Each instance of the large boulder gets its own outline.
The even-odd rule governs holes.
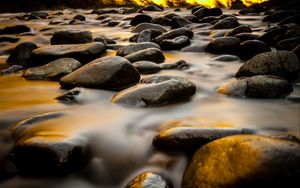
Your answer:
[[[95,42],[91,43],[81,44],[55,45],[39,47],[38,49],[33,50],[32,58],[30,62],[29,66],[37,66],[46,64],[57,59],[64,58],[73,58],[79,61],[80,63],[85,64],[95,59],[100,57],[105,53],[106,49],[105,45],[102,43],[98,42]]]
[[[63,88],[67,88],[82,87],[103,89],[114,90],[122,89],[130,86],[140,81],[140,76],[138,72],[134,67],[129,61],[122,57],[116,56],[112,57],[105,57],[97,59],[85,65],[73,72],[65,76],[60,79],[60,83]]]
[[[11,54],[6,61],[7,64],[10,65],[15,65],[28,66],[28,64],[32,56],[32,51],[37,48],[37,45],[33,43],[29,42],[24,42],[15,47],[15,48]]]
[[[213,141],[202,147],[195,153],[185,171],[183,177],[182,184],[182,188],[205,188],[210,187],[227,188],[231,187],[240,188],[257,187],[261,188],[266,187],[284,187],[287,185],[295,185],[298,181],[300,174],[299,165],[300,167],[300,143],[260,136],[250,135],[238,135],[223,138]]]
[[[257,75],[259,76],[254,76],[241,79],[235,80],[226,84],[225,84],[218,89],[218,92],[224,94],[238,97],[242,97],[247,96],[245,97],[260,98],[276,98],[283,97],[287,95],[294,90],[291,84],[286,80],[279,77],[266,75]]]
[[[238,38],[234,37],[218,37],[214,39],[212,39],[212,40],[208,45],[206,48],[206,51],[210,53],[217,54],[223,53],[232,54],[237,54],[239,49],[240,41]]]
[[[147,49],[138,51],[125,56],[125,58],[131,62],[132,63],[139,61],[151,61],[156,63],[160,63],[164,62],[165,58],[163,53],[160,49],[154,48],[149,48]]]
[[[89,31],[71,30],[63,30],[59,31],[55,31],[51,39],[51,43],[52,45],[59,44],[79,44],[93,42],[93,36],[91,32]]]
[[[156,44],[151,42],[142,42],[144,43],[131,44],[123,47],[118,50],[116,54],[118,56],[125,56],[133,53],[136,52],[147,49],[151,48],[155,48],[160,49],[159,45]]]
[[[81,66],[80,62],[74,59],[70,58],[62,58],[60,59],[59,59],[42,66],[30,68],[25,71],[23,75],[26,79],[33,80],[58,80],[62,77],[72,72]]]
[[[169,76],[151,76],[143,78],[140,84],[136,86],[127,89],[119,92],[112,98],[112,102],[115,103],[121,104],[141,107],[154,106],[172,103],[188,98],[195,94],[196,91],[196,87],[194,83],[184,78],[175,76]]]
[[[235,76],[238,77],[250,76],[257,75],[261,75],[265,74],[270,75],[279,76],[289,80],[297,79],[299,72],[300,68],[300,64],[298,58],[293,52],[289,51],[277,51],[275,52],[267,52],[259,54],[255,56],[251,59],[242,65],[238,71]]]

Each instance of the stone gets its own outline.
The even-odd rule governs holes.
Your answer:
[[[270,29],[262,35],[258,37],[257,36],[257,40],[261,40],[261,41],[265,42],[270,45],[273,45],[275,40],[274,40],[276,36],[283,35],[287,30],[287,29],[283,27],[275,27]]]
[[[188,37],[186,36],[180,36],[178,37],[177,37],[173,39],[166,39],[161,42],[160,45],[163,51],[164,50],[180,50],[180,49],[189,45],[190,45],[190,41]]]
[[[182,28],[177,28],[179,29],[175,29],[162,34],[162,35],[159,36],[155,38],[155,42],[159,44],[164,40],[167,39],[173,39],[180,36],[187,36],[189,39],[193,37],[194,34],[193,33],[190,29]]]
[[[28,66],[28,64],[32,56],[32,51],[37,48],[37,45],[31,42],[23,42],[16,46],[12,53],[11,54],[6,61],[7,64],[9,65],[13,65]]]
[[[156,17],[151,20],[151,23],[156,24],[163,26],[171,26],[171,20],[165,17],[159,16],[160,17]]]
[[[105,38],[103,37],[96,37],[95,39],[94,37],[94,42],[100,42],[104,44],[106,46],[107,46],[107,42]]]
[[[299,37],[295,37],[287,39],[286,39],[279,41],[276,45],[277,50],[289,50],[291,51],[300,44],[300,37],[298,36]]]
[[[209,9],[211,8],[201,7],[203,8],[200,8],[196,11],[192,13],[194,15],[198,17],[198,19],[201,19],[208,16],[217,16],[222,15],[223,12],[222,11],[220,8],[213,8]]]
[[[171,20],[171,29],[175,29],[183,27],[186,27],[187,28],[193,24],[193,23],[188,20],[184,19],[186,18],[178,17],[173,17]]]
[[[30,16],[36,17],[41,19],[45,19],[50,15],[45,11],[35,11],[31,13]]]
[[[189,98],[194,95],[196,91],[196,87],[194,83],[182,77],[165,75],[163,76],[153,76],[145,77],[142,79],[140,84],[127,89],[120,92],[113,96],[112,101],[114,103],[125,105],[140,107],[156,106],[161,105],[173,103]]]
[[[158,12],[163,11],[163,9],[155,5],[149,5],[142,8],[143,11],[160,11]]]
[[[265,52],[270,52],[271,50],[270,48],[265,42],[257,40],[247,40],[249,41],[242,42],[239,49],[240,51],[239,56],[243,59],[249,60],[250,59],[256,55]]]
[[[160,31],[164,33],[168,31],[160,25],[151,23],[142,23],[140,24],[139,24],[133,28],[132,33],[139,33],[144,30],[149,29],[155,29]]]
[[[108,22],[108,26],[113,27],[114,27],[120,24],[120,22],[118,21],[112,20]]]
[[[262,75],[264,74],[278,76],[284,78],[288,80],[292,80],[297,78],[299,73],[300,65],[298,58],[293,52],[289,51],[278,51],[274,52],[265,52],[257,55],[252,58],[242,65],[238,71],[235,76],[238,77],[250,76],[257,75]]]
[[[209,16],[205,17],[199,20],[200,23],[209,23],[217,21],[219,21],[219,19],[217,17],[213,16]]]
[[[286,80],[282,78],[276,76],[264,75],[259,75],[257,76],[247,77],[242,79],[234,80],[218,88],[217,92],[223,94],[239,97],[245,97],[243,96],[254,98],[279,98],[284,97],[294,90],[291,84]]]
[[[80,62],[74,59],[70,58],[61,58],[47,64],[37,67],[30,68],[26,70],[25,71],[23,75],[24,78],[31,80],[58,80],[62,77],[72,72],[81,66]]]
[[[151,61],[157,63],[161,63],[165,61],[165,58],[163,53],[160,49],[154,48],[149,48],[142,50],[132,53],[123,57],[127,58],[126,59],[132,63],[139,61]]]
[[[85,16],[81,15],[77,15],[73,17],[73,20],[85,21],[86,20]]]
[[[153,188],[171,188],[173,187],[170,182],[164,179],[161,175],[151,172],[146,172],[142,173],[137,176],[127,184],[125,188]]]
[[[160,49],[159,45],[156,44],[151,42],[142,42],[144,43],[131,44],[123,47],[118,50],[116,54],[118,56],[125,56],[133,53],[136,52],[147,49],[151,48],[155,48]]]
[[[124,47],[124,45],[118,44],[107,44],[107,47],[105,48],[112,50],[116,50],[116,51],[123,47]]]
[[[46,64],[57,59],[64,58],[73,58],[77,60],[82,64],[85,64],[95,59],[100,57],[105,53],[106,49],[103,43],[95,42],[92,43],[80,44],[53,45],[49,46],[43,46],[33,50],[32,58],[30,62],[30,66],[38,66]]]
[[[243,42],[249,40],[255,40],[258,36],[258,35],[250,33],[240,33],[236,35],[234,36],[238,38]]]
[[[169,70],[167,69],[172,69],[185,70],[190,68],[190,66],[187,62],[183,60],[180,60],[174,63],[167,63],[161,64],[162,69]]]
[[[298,46],[293,49],[294,54],[296,54],[298,58],[299,62],[300,60],[300,43]]]
[[[212,59],[213,61],[217,61],[226,62],[238,61],[240,60],[239,57],[238,57],[234,55],[221,55],[219,56],[218,56]]]
[[[290,23],[295,23],[299,25],[300,25],[300,21],[299,23],[300,18],[300,14],[298,14],[293,16],[287,17],[279,22],[278,25],[284,25]]]
[[[214,24],[213,28],[216,29],[229,29],[234,28],[238,26],[239,26],[239,24],[236,18],[234,17],[226,17],[228,18],[223,18],[225,19],[221,20]]]
[[[193,188],[216,187],[221,188],[234,187],[238,188],[245,187],[283,187],[286,185],[293,185],[298,182],[298,178],[300,174],[298,166],[300,166],[300,147],[299,143],[295,142],[261,136],[251,135],[235,135],[216,140],[205,145],[198,150],[193,156],[184,173],[181,188]]]
[[[140,76],[138,72],[130,62],[122,57],[116,56],[108,57],[99,58],[85,65],[71,73],[65,76],[60,79],[60,85],[64,88],[68,88],[81,87],[112,90],[117,90],[129,87],[139,82]]]
[[[32,31],[30,30],[32,29],[25,25],[16,25],[14,26],[9,26],[2,29],[0,29],[0,35],[3,34],[18,34],[28,32]]]
[[[17,171],[12,163],[10,159],[10,156],[12,152],[14,144],[14,142],[9,131],[1,130],[0,133],[0,180],[1,182],[16,175],[17,173]]]
[[[235,135],[248,134],[252,133],[251,131],[246,129],[228,128],[214,128],[192,127],[174,127],[162,131],[153,138],[153,146],[157,149],[165,151],[171,151],[173,152],[178,151],[190,153],[193,153],[202,146],[208,143],[221,138],[228,136]]]
[[[283,10],[278,10],[280,11],[275,11],[265,17],[264,17],[262,21],[267,22],[269,22],[273,23],[278,22],[288,17],[295,15],[298,12],[293,11]]]
[[[238,38],[234,37],[219,37],[212,39],[212,40],[208,45],[206,49],[207,52],[215,54],[225,53],[230,54],[238,54],[239,47],[240,43],[240,41]]]
[[[161,66],[160,66],[156,63],[149,61],[137,61],[139,62],[135,62],[133,65],[139,72],[141,74],[151,74],[156,73],[162,70]]]
[[[136,42],[138,43],[145,42],[151,42],[152,38],[151,40],[151,31],[147,29],[148,30],[144,30],[141,32],[140,33],[138,37]]]
[[[93,42],[93,36],[91,32],[89,31],[71,30],[63,30],[59,31],[55,31],[51,39],[51,43],[52,45],[59,44],[80,44]]]
[[[77,87],[72,89],[68,91],[67,91],[60,95],[55,98],[57,100],[62,103],[67,104],[77,104],[80,102],[76,99],[79,97],[83,90],[83,88],[82,88]]]
[[[1,71],[0,72],[0,76],[3,76],[17,73],[21,70],[23,70],[23,66],[19,65],[13,65],[8,68]]]
[[[225,34],[225,36],[234,36],[241,33],[251,33],[252,31],[252,30],[249,26],[245,25],[241,25],[239,26],[238,26]]]
[[[9,37],[3,36],[5,37],[0,37],[0,43],[5,42],[15,43],[19,41],[20,39],[21,38]]]
[[[150,23],[152,19],[152,17],[148,15],[144,14],[140,14],[136,15],[130,22],[130,25],[135,26],[139,25],[137,24],[146,23]]]

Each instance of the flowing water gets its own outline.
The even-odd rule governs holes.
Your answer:
[[[53,134],[80,135],[91,138],[95,152],[95,157],[89,165],[80,172],[72,174],[62,178],[26,178],[18,176],[0,183],[0,188],[37,187],[71,188],[76,187],[84,188],[105,187],[122,187],[138,172],[149,170],[160,172],[167,175],[177,187],[180,187],[181,177],[187,161],[184,155],[176,153],[163,153],[155,150],[152,146],[152,139],[160,125],[169,121],[180,119],[193,122],[194,120],[228,126],[255,129],[262,134],[279,134],[285,131],[299,136],[300,116],[300,104],[286,99],[257,99],[233,98],[216,93],[216,89],[221,85],[230,81],[235,73],[242,64],[240,61],[228,62],[222,62],[211,60],[217,56],[205,53],[173,51],[175,52],[165,52],[166,63],[170,63],[185,59],[191,66],[189,70],[181,71],[169,70],[158,73],[183,76],[195,82],[197,86],[197,93],[190,100],[175,104],[152,108],[131,108],[117,105],[110,102],[111,98],[115,93],[110,91],[89,89],[83,89],[78,99],[79,104],[71,105],[61,104],[54,98],[64,92],[60,87],[58,82],[42,81],[28,81],[22,78],[20,74],[0,77],[0,130],[8,129],[18,122],[32,116],[52,112],[63,112],[63,116],[48,120],[39,124],[39,129],[52,132]],[[55,15],[56,11],[49,11],[55,19],[59,19],[66,22],[77,14],[85,15],[87,19],[84,24],[72,25],[67,24],[55,25],[47,25],[52,19],[25,21],[10,18],[23,14],[0,14],[0,25],[26,24],[35,30],[19,37],[22,39],[17,43],[0,43],[0,69],[7,68],[5,61],[12,49],[20,42],[31,41],[40,46],[49,44],[51,35],[55,30],[71,28],[89,30],[96,36],[104,36],[114,39],[120,44],[128,44],[128,39],[131,35],[128,20],[135,15],[110,14],[110,18],[121,22],[117,27],[109,27],[102,21],[96,20],[97,15],[90,14],[91,10],[64,10],[61,16]],[[237,15],[240,23],[251,25],[256,34],[260,34],[267,25],[261,22],[262,15],[244,16]],[[206,26],[194,28],[195,36],[192,41],[192,45],[202,45],[210,41],[209,31]],[[300,87],[295,86],[293,95],[300,95]],[[183,9],[179,14],[186,15],[190,14],[190,10]],[[153,16],[163,14],[159,12],[147,12]],[[236,10],[226,10],[225,13],[235,14]],[[108,51],[107,55],[114,55],[115,51]],[[164,12],[172,12],[170,8]],[[215,36],[219,33],[210,33]]]

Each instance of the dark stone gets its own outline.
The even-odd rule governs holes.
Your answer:
[[[18,34],[28,32],[32,31],[30,30],[32,29],[25,25],[14,25],[16,26],[12,26],[6,27],[2,29],[0,29],[0,34]]]
[[[96,37],[95,39],[94,37],[94,42],[100,42],[104,44],[106,46],[107,46],[107,42],[105,38],[103,37]]]
[[[155,5],[149,5],[144,7],[141,9],[144,11],[163,11],[163,9]]]
[[[300,147],[299,143],[266,137],[253,135],[237,135],[216,140],[202,147],[195,153],[185,171],[183,177],[181,188],[193,188],[212,187],[225,188],[229,187],[244,188],[257,187],[261,188],[266,187],[283,187],[286,185],[293,185],[298,182],[300,174],[298,166],[300,166]]]
[[[148,23],[142,23],[133,28],[132,32],[135,33],[139,33],[144,30],[149,29],[154,29],[159,30],[164,33],[168,31],[160,25],[156,24]]]
[[[166,39],[161,42],[160,45],[163,51],[164,50],[180,50],[180,49],[189,45],[190,45],[190,41],[188,37],[186,36],[180,36],[178,37],[177,37],[173,39]]]
[[[119,14],[120,12],[116,9],[95,9],[90,13],[92,14],[96,14],[100,15],[107,14]]]
[[[208,45],[206,49],[207,52],[215,54],[225,53],[230,54],[237,54],[239,49],[240,41],[238,38],[234,37],[218,37],[214,39],[208,44]]]
[[[31,80],[58,80],[62,77],[72,72],[81,66],[80,62],[74,59],[70,58],[61,58],[47,64],[37,67],[30,68],[25,71],[23,75],[24,78]]]
[[[234,36],[238,38],[243,42],[244,41],[251,40],[255,40],[258,36],[258,35],[250,33],[240,33]]]
[[[95,59],[100,57],[104,54],[106,50],[104,45],[103,43],[93,42],[93,43],[66,45],[55,45],[39,47],[38,49],[33,50],[33,54],[29,66],[38,66],[46,64],[57,59],[64,58],[73,58],[77,60],[82,64],[85,64]]]
[[[129,38],[129,42],[137,42],[137,40],[139,36],[140,33],[137,33],[133,35]]]
[[[296,37],[282,40],[276,44],[277,51],[278,50],[289,50],[291,51],[300,44],[300,36],[298,37]]]
[[[255,40],[249,40],[244,42],[243,41],[240,45],[240,49],[239,47],[240,52],[239,54],[242,59],[246,59],[246,60],[250,59],[256,55],[265,52],[270,52],[271,50],[269,46],[265,43],[263,41]]]
[[[51,43],[52,45],[59,44],[81,44],[86,43],[93,42],[93,36],[91,32],[89,31],[70,30],[64,30],[60,31],[55,31],[51,39]]]
[[[8,68],[4,70],[0,71],[0,76],[3,76],[17,73],[21,70],[23,70],[23,66],[19,65],[13,65]]]
[[[246,25],[241,25],[237,27],[226,33],[225,36],[234,36],[241,33],[251,33],[252,31],[250,27]]]
[[[141,50],[130,54],[125,56],[126,59],[132,63],[139,61],[151,61],[156,63],[160,63],[164,62],[165,58],[163,53],[160,49],[154,48],[146,48],[148,49]]]
[[[81,15],[77,15],[73,17],[74,20],[85,21],[86,20],[85,16]]]
[[[208,143],[213,141],[224,137],[233,135],[250,134],[252,131],[242,129],[230,128],[213,128],[191,127],[184,127],[178,126],[180,127],[175,127],[167,129],[162,131],[157,135],[153,139],[153,146],[159,150],[168,151],[181,151],[189,153],[193,153],[202,146]]]
[[[112,39],[105,37],[103,38],[105,39],[107,44],[117,44],[117,42]]]
[[[188,27],[192,25],[193,23],[189,21],[184,18],[180,17],[175,17],[171,19],[171,29],[175,29],[183,27]]]
[[[224,94],[239,97],[245,97],[243,96],[254,98],[279,98],[287,96],[289,93],[293,91],[293,88],[291,84],[286,80],[280,77],[267,75],[257,75],[259,76],[254,76],[241,79],[235,80],[222,86],[218,89],[218,92]]]
[[[151,20],[151,23],[156,24],[163,26],[171,26],[171,20],[165,17],[159,16],[161,17],[156,17]]]
[[[139,62],[135,62],[133,65],[139,72],[141,74],[151,74],[156,73],[162,70],[161,66],[160,66],[156,63],[149,61],[137,61]]]
[[[124,45],[118,44],[107,44],[107,49],[114,50],[118,50],[123,47],[124,47]]]
[[[43,11],[34,11],[36,12],[32,12],[30,15],[30,16],[35,17],[42,19],[46,19],[49,15],[47,12]]]
[[[138,72],[130,62],[122,57],[116,56],[108,57],[99,58],[85,65],[73,72],[65,76],[60,79],[60,83],[63,88],[67,88],[82,87],[102,89],[115,90],[123,89],[135,84],[140,81],[140,76]]]
[[[291,16],[284,19],[277,24],[280,25],[284,25],[290,23],[295,23],[299,25],[300,25],[300,14],[296,14],[298,15]]]
[[[0,182],[9,178],[12,177],[17,174],[17,171],[12,163],[10,159],[10,157],[14,144],[13,140],[9,131],[7,131],[1,130],[0,133]]]
[[[218,16],[222,15],[223,12],[222,11],[220,8],[213,8],[209,9],[211,8],[201,7],[203,8],[200,8],[196,11],[192,13],[194,15],[198,17],[198,19],[201,19],[208,16]]]
[[[139,85],[129,88],[118,93],[112,98],[112,102],[115,103],[126,105],[136,106],[141,107],[154,106],[172,103],[186,99],[194,95],[196,91],[196,87],[194,83],[182,77],[163,75],[165,76],[154,76],[144,77]]]
[[[285,10],[281,10],[279,11],[275,11],[269,15],[268,15],[265,17],[264,17],[262,21],[266,22],[270,22],[273,23],[278,22],[288,17],[295,15],[298,12]]]
[[[137,15],[130,21],[130,25],[135,26],[136,26],[141,23],[147,23],[151,22],[152,18],[151,16],[144,14],[140,14],[138,15]]]
[[[114,27],[120,24],[120,22],[118,21],[112,20],[108,22],[108,26],[113,27]]]
[[[299,62],[300,60],[300,43],[298,46],[293,49],[293,52],[297,55]]]
[[[155,48],[160,49],[159,45],[156,44],[151,42],[142,42],[144,43],[131,44],[123,47],[118,50],[116,55],[119,56],[125,56],[133,53],[136,52],[147,49],[151,48]]]
[[[225,19],[221,20],[214,24],[213,28],[216,29],[227,29],[234,28],[238,26],[239,26],[239,24],[236,18],[232,17],[226,17],[228,18],[223,18]]]
[[[222,55],[218,56],[212,59],[212,60],[217,61],[228,62],[235,61],[239,61],[240,60],[239,57],[238,57],[234,55]]]
[[[81,93],[83,89],[84,88],[75,87],[77,88],[74,88],[70,90],[65,92],[61,95],[55,98],[57,100],[62,103],[67,104],[77,104],[79,103],[77,99],[77,98]]]
[[[0,37],[0,44],[2,42],[6,42],[15,43],[19,41],[21,39],[19,38],[11,37],[7,37],[3,36],[5,37]]]
[[[170,182],[166,180],[160,175],[150,172],[145,172],[141,174],[140,174],[128,183],[125,188],[155,188],[171,188],[173,187]]]
[[[6,61],[7,64],[9,65],[13,65],[28,66],[29,61],[32,56],[32,51],[37,48],[37,45],[33,43],[29,42],[25,42],[21,43],[17,46],[16,47]]]
[[[145,30],[144,30],[141,32],[140,33],[138,37],[136,42],[138,43],[145,42],[151,42],[152,38],[151,40],[151,30],[147,30],[149,29]]]
[[[194,15],[186,15],[184,16],[183,17],[183,18],[193,23],[199,23],[199,21],[198,17],[197,17]]]
[[[300,65],[298,58],[293,52],[289,51],[279,51],[275,52],[267,52],[259,54],[254,57],[242,65],[238,71],[235,76],[238,77],[250,76],[259,75],[264,75],[264,74],[277,76],[290,80],[296,79],[298,76]]]
[[[199,20],[200,23],[210,23],[215,21],[219,21],[219,19],[217,17],[213,16],[209,16],[205,17]]]
[[[190,66],[187,62],[183,60],[180,60],[174,63],[167,63],[161,64],[162,69],[169,70],[167,69],[172,69],[185,70],[190,68]]]
[[[264,34],[258,37],[257,40],[260,40],[265,42],[270,45],[274,45],[274,41],[275,37],[276,37],[283,34],[287,31],[287,28],[283,27],[276,27],[272,28]]]
[[[179,29],[175,29],[162,34],[162,35],[159,36],[155,38],[155,42],[159,44],[164,40],[169,39],[173,39],[180,36],[187,36],[189,39],[193,37],[193,35],[194,35],[192,31],[186,28],[177,28]]]
[[[191,14],[193,14],[197,11],[205,7],[203,6],[195,6],[197,7],[193,7],[191,11]]]
[[[178,14],[173,12],[169,12],[171,13],[167,13],[163,16],[166,17],[164,18],[171,19],[175,17],[180,17],[182,16]]]
[[[98,20],[103,20],[110,17],[108,16],[110,15],[100,15],[95,19]]]

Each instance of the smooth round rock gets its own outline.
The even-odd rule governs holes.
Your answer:
[[[225,36],[234,36],[241,33],[251,33],[252,31],[252,30],[249,26],[245,25],[241,25],[237,27],[226,33]]]
[[[139,62],[135,62],[133,65],[139,72],[141,74],[151,74],[156,73],[162,70],[162,67],[160,66],[156,63],[149,61],[137,61]]]
[[[160,25],[156,24],[148,23],[143,23],[139,24],[133,28],[132,33],[139,33],[144,30],[149,29],[155,29],[160,31],[164,33],[165,32],[167,32],[167,30]]]
[[[187,36],[189,39],[193,37],[194,36],[193,32],[189,29],[185,28],[177,28],[179,29],[175,29],[162,34],[162,35],[159,36],[155,38],[155,42],[159,44],[164,40],[169,39],[173,39],[180,36]]]
[[[6,61],[7,64],[10,65],[18,65],[27,67],[29,63],[32,56],[32,51],[37,48],[37,45],[33,43],[29,42],[23,42],[25,43],[21,43],[17,46],[15,48],[11,54]]]
[[[81,15],[77,15],[73,17],[74,20],[85,21],[86,20],[85,16]]]
[[[128,183],[125,188],[172,188],[173,186],[167,180],[163,179],[160,175],[150,172],[145,172],[141,174],[140,174]]]
[[[163,63],[165,61],[165,57],[163,53],[160,49],[154,48],[149,48],[142,50],[132,53],[123,57],[127,58],[126,59],[132,63],[139,61],[151,61],[157,63]]]
[[[55,31],[51,39],[51,43],[52,45],[59,44],[79,44],[93,42],[93,36],[91,32],[89,31],[70,30],[64,30],[60,31]]]
[[[236,18],[232,17],[228,17],[224,19],[219,21],[218,22],[214,24],[213,28],[216,29],[229,29],[234,28],[238,26],[239,26],[239,24]]]
[[[148,15],[144,14],[139,14],[137,15],[130,21],[130,25],[135,26],[139,25],[137,24],[145,23],[149,23],[152,19],[152,17]]]
[[[237,54],[239,49],[240,41],[238,38],[234,37],[218,37],[214,39],[212,39],[212,40],[208,45],[206,49],[207,52],[215,54],[225,53],[230,54]]]
[[[164,50],[180,50],[180,49],[189,45],[190,45],[190,41],[188,37],[186,36],[180,36],[178,37],[177,37],[173,39],[166,39],[161,42],[160,45],[163,51]]]
[[[282,77],[289,80],[297,79],[299,72],[300,68],[300,64],[298,58],[293,52],[289,51],[278,51],[274,52],[267,52],[259,54],[255,56],[242,65],[238,71],[235,76],[238,77],[250,76],[257,75],[262,75],[264,74],[277,76]]]
[[[14,26],[9,26],[2,29],[0,29],[0,35],[3,34],[18,34],[28,32],[32,31],[30,30],[32,29],[25,25],[16,25]]]
[[[194,83],[182,77],[173,76],[169,76],[165,75],[166,76],[151,76],[143,78],[140,84],[135,86],[119,92],[112,98],[112,102],[114,103],[132,106],[142,107],[162,105],[172,103],[186,99],[194,95],[196,91],[196,87]]]
[[[156,44],[151,42],[142,42],[144,43],[131,44],[123,47],[118,50],[116,54],[118,56],[125,56],[133,53],[136,52],[147,49],[151,48],[155,48],[160,49],[159,45]]]
[[[261,188],[266,187],[283,187],[286,185],[293,185],[298,182],[298,178],[300,174],[299,165],[300,167],[300,144],[296,142],[270,138],[261,136],[249,135],[239,135],[235,136],[231,136],[216,140],[202,147],[195,153],[185,171],[183,177],[181,188],[202,188],[213,187],[224,188],[233,187],[237,188],[252,187],[257,187]]]
[[[265,42],[257,40],[247,40],[249,41],[242,42],[240,45],[239,52],[240,50],[239,55],[242,59],[246,59],[246,60],[250,59],[256,55],[265,52],[270,52],[271,50],[270,48]]]

